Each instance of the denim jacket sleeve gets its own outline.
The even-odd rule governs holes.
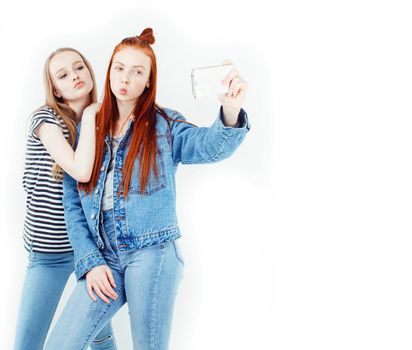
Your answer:
[[[103,256],[99,250],[92,236],[81,205],[79,194],[77,188],[77,181],[65,173],[63,181],[63,202],[65,219],[70,242],[74,251],[75,267],[75,273],[78,280],[84,276],[87,272],[96,266],[107,264]]]
[[[63,181],[63,201],[65,221],[70,242],[74,251],[75,267],[75,273],[78,280],[84,276],[87,272],[96,266],[101,265],[105,265],[106,261],[97,246],[93,238],[85,216],[83,211],[77,186],[77,181],[65,173]],[[80,123],[77,128],[77,136],[80,128]]]
[[[211,163],[219,161],[229,157],[233,153],[243,140],[250,128],[246,112],[242,108],[239,114],[237,127],[228,127],[223,124],[223,109],[221,106],[218,117],[210,127],[198,127],[186,123],[176,122],[172,122],[172,155],[175,166],[180,162],[183,164],[188,164]],[[178,112],[172,118],[180,120],[187,120]]]

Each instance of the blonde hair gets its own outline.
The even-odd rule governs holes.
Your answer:
[[[44,71],[43,78],[44,76],[45,99],[45,105],[51,108],[63,121],[68,128],[69,134],[68,142],[73,148],[76,138],[76,128],[75,113],[66,102],[65,103],[62,97],[56,97],[54,93],[54,88],[50,73],[49,66],[51,59],[56,55],[63,52],[70,51],[77,53],[81,57],[90,73],[93,83],[93,87],[90,93],[91,103],[97,102],[97,91],[95,77],[91,66],[87,59],[78,51],[72,48],[66,47],[59,48],[53,52],[47,57],[44,67]],[[52,175],[56,180],[61,181],[63,177],[63,172],[60,166],[52,160]],[[35,111],[37,111],[45,107],[43,106]]]

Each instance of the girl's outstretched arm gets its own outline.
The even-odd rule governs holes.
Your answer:
[[[79,139],[75,152],[70,144],[66,140],[61,129],[57,124],[49,123],[42,123],[33,131],[43,144],[53,160],[67,173],[79,182],[88,182],[92,172],[95,154],[95,122],[96,114],[100,107],[100,103],[93,103],[86,108],[83,112],[82,120]]]

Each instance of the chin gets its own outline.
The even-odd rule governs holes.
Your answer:
[[[126,101],[130,99],[127,95],[114,94],[116,98],[117,99],[121,101]]]
[[[135,101],[139,98],[137,97],[132,97],[128,95],[119,95],[115,94],[116,99],[118,99],[120,101],[124,101],[124,102],[128,101],[130,102]]]
[[[81,99],[86,98],[89,94],[89,92],[85,91],[80,91],[78,92],[80,93],[75,96],[72,97],[75,99]]]

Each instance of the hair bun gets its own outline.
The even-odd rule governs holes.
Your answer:
[[[145,28],[139,36],[140,40],[144,41],[151,45],[155,43],[155,39],[153,35],[153,31],[152,28]]]

